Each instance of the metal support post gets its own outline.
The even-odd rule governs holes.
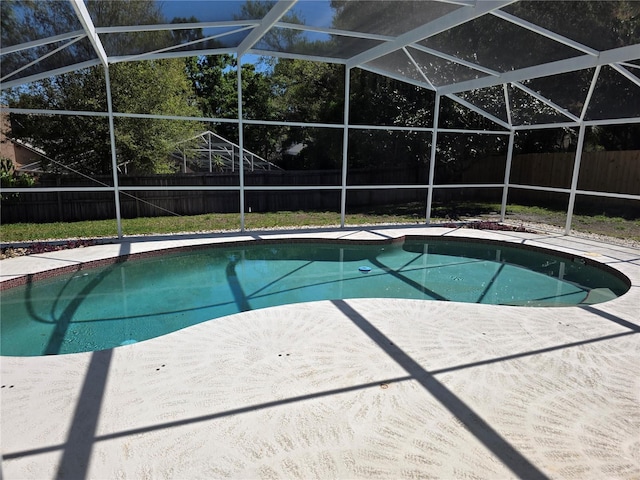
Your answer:
[[[504,183],[503,190],[501,206],[500,221],[503,222],[505,221],[508,193],[512,163],[513,152],[515,135],[515,131],[511,130],[509,137],[506,166],[505,167]]]
[[[118,238],[120,241],[123,237],[119,192],[119,186],[117,164],[117,158],[115,136],[114,118],[112,104],[109,69],[108,65],[104,65],[103,70],[104,68],[106,90],[108,114],[109,129],[111,148],[111,154],[112,172],[114,188],[114,196]]]
[[[340,226],[343,229],[345,225],[346,209],[347,181],[348,159],[349,120],[350,90],[350,68],[345,67],[344,105],[344,110],[343,149],[342,168],[341,191],[341,203]]]
[[[575,204],[575,200],[580,168],[582,154],[586,128],[584,122],[581,122],[579,132],[574,163],[570,193],[569,198],[565,228],[565,235],[569,235],[571,231],[572,217]]]
[[[435,171],[436,153],[438,130],[439,114],[440,98],[440,94],[436,92],[434,110],[434,118],[432,140],[429,169],[429,179],[426,212],[426,224],[430,224],[431,218],[431,212],[433,197],[433,191]]]
[[[243,156],[244,149],[243,140],[243,123],[242,100],[242,85],[241,62],[241,56],[239,55],[237,59],[238,102],[238,118],[239,140],[239,163],[240,209],[240,228],[241,232],[245,232],[245,200],[244,179]]]

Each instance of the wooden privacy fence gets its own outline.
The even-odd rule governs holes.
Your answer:
[[[640,195],[640,150],[632,151],[609,151],[583,152],[577,186],[578,190]],[[563,153],[525,154],[514,156],[511,169],[510,185],[526,185],[570,189],[572,180],[575,154],[571,152]],[[612,212],[640,216],[640,203],[629,200],[579,195],[576,202],[576,209],[587,213],[594,212],[599,213]],[[512,187],[509,191],[508,202],[560,208],[565,209],[568,203],[568,193],[527,190],[523,188]],[[463,172],[459,179],[460,183],[493,183],[499,178],[504,178],[505,157],[495,158],[493,157],[476,162]]]
[[[240,211],[238,191],[169,191],[166,186],[239,186],[239,178],[237,174],[178,175],[121,177],[120,186],[155,186],[157,190],[123,192],[120,197],[122,217],[129,218],[168,215],[170,211],[184,216],[206,213],[234,213]],[[276,171],[245,174],[245,186],[301,186],[300,190],[245,191],[245,208],[254,212],[292,210],[339,210],[341,174],[339,170],[321,171]],[[48,193],[23,193],[2,200],[1,219],[2,223],[72,221],[116,218],[113,192],[52,192]],[[348,185],[416,185],[416,189],[369,189],[348,191],[347,206],[351,208],[425,201],[429,165],[423,164],[411,168],[373,169],[348,172]],[[640,151],[585,152],[582,157],[577,189],[640,195]],[[510,184],[570,188],[574,161],[574,153],[518,154],[512,161]],[[476,161],[445,178],[436,171],[435,183],[501,184],[504,178],[505,157],[490,157]],[[532,191],[513,187],[509,193],[509,202],[566,208],[568,194],[542,191]],[[591,208],[617,210],[631,208],[637,212],[640,208],[640,202],[599,197],[580,196],[575,207],[587,210]],[[486,190],[469,188],[459,192],[449,189],[437,190],[436,201],[457,198],[500,201],[501,189]],[[96,181],[111,185],[112,179],[106,176],[92,180],[67,176],[43,176],[37,186],[100,186]],[[304,185],[325,185],[335,187],[331,190],[304,189]]]
[[[181,215],[194,215],[208,213],[237,213],[240,208],[238,191],[210,190],[167,190],[168,186],[239,187],[239,174],[211,174],[185,175],[124,176],[118,181],[121,187],[133,186],[158,187],[149,191],[123,191],[120,195],[121,217],[126,218],[161,216],[173,213]],[[278,171],[245,173],[245,185],[250,187],[297,186],[300,190],[245,191],[245,211],[261,212],[291,210],[327,210],[340,211],[340,198],[341,171],[337,170],[321,171]],[[2,223],[31,222],[36,223],[107,219],[115,218],[115,203],[113,192],[36,192],[30,193],[20,193],[17,198],[2,200]],[[428,167],[421,167],[402,169],[381,169],[349,172],[349,182],[358,185],[396,184],[415,183],[419,185],[427,179]],[[425,200],[424,188],[388,190],[377,189],[351,192],[348,197],[349,207],[402,203]],[[113,184],[111,177],[96,177],[95,181],[68,176],[41,176],[38,187],[93,187]],[[329,190],[304,189],[305,185],[336,187]]]
[[[577,188],[583,190],[640,195],[640,151],[614,151],[584,152],[581,159],[580,171]],[[525,154],[513,156],[510,183],[514,184],[564,188],[570,188],[572,178],[575,153],[562,153]],[[504,177],[505,158],[490,157],[473,163],[461,174],[460,183],[494,183],[498,178],[501,184]]]

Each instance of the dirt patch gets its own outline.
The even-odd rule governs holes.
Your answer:
[[[0,252],[0,259],[11,258],[28,255],[63,250],[74,248],[80,248],[95,245],[97,241],[91,240],[73,240],[60,243],[37,242],[27,246],[15,247],[8,246],[1,249]]]

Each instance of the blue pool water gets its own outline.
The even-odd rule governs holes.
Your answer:
[[[528,306],[561,306],[606,301],[628,291],[628,285],[616,276],[581,260],[560,257],[529,250],[471,242],[432,240],[407,240],[402,243],[379,245],[311,244],[276,244],[212,248],[125,262],[31,283],[1,292],[1,354],[15,356],[59,354],[105,349],[153,338],[211,319],[235,313],[277,305],[328,299],[385,297]]]

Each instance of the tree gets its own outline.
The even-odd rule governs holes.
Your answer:
[[[344,67],[340,65],[290,59],[278,59],[269,77],[273,97],[272,104],[274,118],[283,121],[321,123],[343,123],[344,89]],[[323,168],[339,168],[341,164],[342,150],[342,133],[336,135],[336,130],[323,128],[295,128],[282,130],[278,150],[282,153],[297,143],[305,145],[297,157],[295,163],[286,166],[290,168],[318,169]]]
[[[59,165],[67,165],[83,173],[105,174],[111,171],[111,149],[108,123],[105,118],[81,116],[62,116],[12,115],[12,135],[29,140],[35,146],[41,148]],[[114,64],[110,68],[113,107],[116,112],[201,116],[200,111],[193,103],[193,93],[184,72],[184,63],[177,59]],[[168,158],[176,143],[194,135],[201,128],[196,122],[130,118],[115,118],[115,135],[119,164],[127,163],[129,171],[147,173],[169,173],[172,169],[172,163]],[[46,79],[14,93],[9,105],[21,108],[40,108],[83,111],[106,111],[106,90],[101,66]],[[53,170],[61,169],[50,165]]]
[[[487,15],[435,35],[419,43],[461,59],[500,71],[505,71],[530,66],[539,62],[563,59],[578,55],[578,51],[491,15]],[[640,2],[630,1],[608,2],[588,2],[520,1],[502,9],[532,23],[559,33],[593,48],[603,50],[634,44],[640,36]],[[431,2],[428,6],[419,1],[393,1],[393,16],[403,22],[389,22],[389,5],[381,2],[353,2],[341,0],[332,0],[331,5],[335,10],[333,26],[342,29],[395,35],[397,26],[405,27],[439,17],[452,7]],[[559,104],[578,114],[586,96],[593,70],[585,70],[569,74],[521,82]],[[555,110],[516,89],[512,89],[511,96],[514,117],[518,124],[537,123],[543,118],[561,117]],[[574,147],[576,134],[570,130],[561,131],[549,129],[518,136],[517,149],[528,151],[544,151],[563,149],[565,134],[571,135]],[[462,128],[495,128],[491,122],[469,112],[465,107],[443,101],[440,111],[440,126]],[[465,67],[454,68],[450,62],[421,53],[415,58],[435,85],[447,84],[460,79],[458,75],[470,70]],[[472,103],[485,108],[490,112],[502,111],[502,118],[507,119],[501,85],[460,94]],[[459,152],[482,152],[472,136],[445,146],[445,139],[439,140],[438,161],[453,162]],[[364,123],[375,123],[364,119],[387,114],[392,116],[394,111],[385,109],[385,103],[365,102],[354,108]],[[615,77],[606,79],[602,73],[599,80],[603,93],[610,93],[609,98],[625,98]],[[630,144],[622,129],[602,127],[591,133],[593,137],[600,135],[623,135],[615,141],[602,137],[602,143]],[[364,89],[374,97],[388,80],[378,77]],[[393,98],[395,91],[380,92],[388,101],[387,105],[398,105],[398,99]],[[398,122],[419,120],[421,111],[413,120],[404,113],[397,115]],[[626,132],[635,132],[638,126],[627,126]],[[399,95],[407,96],[406,90]],[[428,116],[424,117],[430,127]],[[402,75],[401,66],[396,66]]]
[[[64,1],[13,0],[1,0],[0,5],[0,36],[3,47],[16,45],[34,40],[71,32],[82,29],[70,2]],[[95,58],[90,42],[86,39],[72,45],[57,53],[43,60],[36,66],[27,71],[33,71],[35,67],[41,71],[64,65],[68,65],[90,59]],[[10,53],[2,56],[2,67],[3,73],[13,71],[35,60],[59,47],[61,43],[55,43]]]
[[[191,57],[186,60],[186,70],[196,96],[197,104],[205,116],[213,118],[238,118],[237,77],[237,59],[231,55],[211,56]],[[257,70],[254,64],[243,63],[242,68],[243,118],[266,120],[275,119],[272,106],[272,92],[267,74]],[[250,126],[245,129],[243,147],[269,160],[273,155],[275,146],[273,130],[262,126]],[[237,124],[223,123],[214,127],[217,133],[234,142],[238,140],[238,128]]]
[[[64,169],[63,164],[83,173],[105,174],[111,171],[111,148],[107,119],[88,116],[50,116],[12,115],[13,135],[30,141],[34,146],[42,148],[55,162],[50,168],[56,170]],[[183,61],[179,59],[116,63],[109,66],[113,106],[115,112],[201,116],[192,87],[186,75]],[[173,165],[168,156],[176,143],[194,135],[201,127],[194,122],[127,118],[117,118],[115,122],[118,162],[128,164],[128,171],[150,173],[165,173],[172,170]],[[106,88],[102,67],[98,66],[45,79],[9,92],[6,97],[12,107],[106,112]],[[151,0],[129,0],[117,2],[105,2],[93,0],[86,3],[97,25],[131,23],[134,18],[139,24],[164,22],[156,3]],[[145,32],[141,34],[112,35],[105,37],[105,49],[112,52],[147,51],[172,40],[172,32]],[[41,17],[47,13],[61,17],[67,12],[62,2],[34,2],[33,8],[25,13],[28,27],[47,29]],[[66,18],[66,29],[73,28],[75,17]],[[65,31],[62,20],[57,28]],[[7,24],[13,25],[13,20],[7,20]]]

